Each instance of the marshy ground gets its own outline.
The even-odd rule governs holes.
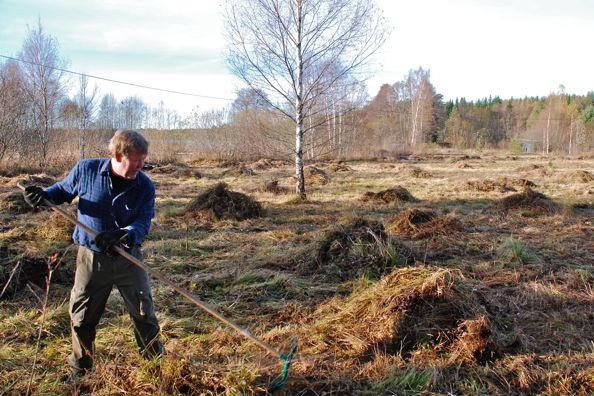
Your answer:
[[[301,201],[288,192],[294,184],[292,164],[276,160],[249,162],[193,161],[148,169],[157,187],[156,218],[148,241],[144,244],[145,262],[280,350],[288,347],[292,336],[299,339],[300,352],[282,393],[289,394],[593,394],[594,384],[594,158],[521,156],[495,152],[472,155],[418,154],[399,161],[316,162],[308,170],[308,201]],[[256,346],[202,312],[169,289],[155,282],[153,290],[167,355],[161,362],[145,361],[137,354],[129,318],[117,292],[112,293],[97,335],[95,370],[76,385],[65,384],[70,344],[68,302],[76,250],[70,243],[71,225],[49,211],[31,212],[24,206],[15,183],[23,179],[47,185],[62,176],[5,173],[0,179],[0,290],[5,289],[0,302],[0,394],[24,394],[29,386],[34,394],[94,393],[99,394],[262,394],[281,369],[277,359],[266,355]],[[45,309],[47,266],[53,270]]]

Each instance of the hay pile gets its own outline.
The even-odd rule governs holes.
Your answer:
[[[246,165],[241,164],[241,165],[234,167],[223,172],[223,176],[232,176],[237,177],[248,176],[252,176],[256,175],[256,172],[248,167],[244,166]]]
[[[47,241],[53,243],[60,243],[67,244],[71,243],[74,230],[74,226],[68,219],[52,210],[47,221],[41,222],[31,229],[35,241]],[[71,211],[70,215],[76,218],[76,214]]]
[[[226,183],[219,183],[200,194],[189,203],[185,210],[186,217],[198,220],[214,221],[222,219],[232,219],[241,221],[247,219],[261,216],[263,212],[261,205],[250,197],[241,193],[228,190]]]
[[[472,167],[467,163],[463,161],[459,161],[455,163],[454,166],[459,169],[471,169]]]
[[[173,177],[184,178],[182,177],[193,178],[202,178],[203,176],[199,171],[188,167],[183,166],[179,166],[172,164],[167,164],[162,166],[154,165],[148,169],[152,174],[162,174],[169,175]]]
[[[326,263],[348,255],[350,246],[356,243],[374,243],[377,239],[385,241],[387,236],[385,232],[383,224],[379,222],[371,222],[361,218],[357,218],[345,224],[341,224],[326,231],[322,237],[318,240],[315,252],[316,260],[320,263]]]
[[[517,191],[514,187],[524,188],[529,187],[533,187],[537,185],[531,181],[527,179],[519,178],[512,178],[502,177],[494,180],[490,179],[480,180],[470,180],[466,182],[466,186],[471,190],[485,192],[498,191],[500,192]]]
[[[568,175],[564,176],[563,180],[568,181],[582,183],[586,183],[594,181],[594,175],[590,172],[583,170],[577,170],[573,172],[572,172]]]
[[[290,191],[290,189],[286,187],[282,186],[280,186],[278,180],[274,179],[276,180],[272,180],[265,182],[264,186],[263,191],[272,193],[276,195],[284,194],[288,194]]]
[[[265,158],[263,158],[259,160],[252,163],[248,165],[248,167],[254,170],[265,170],[273,168],[277,168],[286,165],[286,162],[281,160],[276,160]]]
[[[321,307],[313,314],[314,320],[305,337],[308,343],[304,349],[312,353],[321,353],[342,358],[370,361],[386,353],[414,359],[415,355],[421,353],[444,357],[448,363],[455,364],[474,362],[484,363],[496,357],[500,349],[496,330],[480,303],[475,286],[458,271],[438,268],[416,267],[395,270],[370,287],[355,292],[347,298],[336,298]]]
[[[526,175],[536,177],[547,177],[552,175],[553,171],[547,168],[543,165],[535,164],[531,164],[529,165],[523,166],[516,169],[516,172],[524,173]]]
[[[402,170],[406,175],[410,177],[424,179],[434,177],[431,173],[420,168],[415,166],[406,166],[401,168],[401,172]]]
[[[335,172],[348,172],[353,171],[353,169],[344,163],[338,162],[339,163],[334,163],[329,165],[328,168],[330,171]]]
[[[387,222],[386,229],[390,232],[402,236],[409,237],[415,239],[420,239],[432,236],[450,234],[456,231],[462,231],[464,227],[460,221],[455,216],[451,215],[440,216],[430,209],[425,209],[411,208],[404,211],[394,218]]]
[[[304,168],[304,172],[305,180],[306,184],[315,185],[324,185],[328,183],[329,179],[328,175],[322,170],[313,166],[309,166]]]
[[[0,195],[0,211],[4,213],[15,215],[16,214],[21,214],[29,212],[33,210],[25,201],[22,192],[18,191],[15,191]]]
[[[559,208],[558,205],[549,198],[543,194],[535,191],[528,187],[526,187],[523,192],[508,196],[494,203],[493,208],[500,211],[519,210],[527,210],[534,213],[549,214],[557,212]]]
[[[376,193],[369,191],[362,196],[361,200],[365,202],[371,201],[372,202],[394,203],[407,202],[418,202],[418,199],[413,196],[406,188],[399,186],[395,186],[395,187],[381,191]]]

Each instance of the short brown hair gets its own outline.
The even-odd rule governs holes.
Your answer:
[[[114,158],[118,154],[125,156],[129,156],[135,150],[145,155],[148,154],[149,142],[140,132],[133,130],[118,129],[111,139],[109,145],[109,151]]]

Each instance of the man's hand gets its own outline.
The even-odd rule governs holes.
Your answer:
[[[95,239],[95,243],[101,252],[108,253],[110,252],[111,248],[127,237],[128,234],[126,230],[120,229],[116,229],[102,232],[97,235]]]
[[[25,188],[24,193],[24,199],[31,207],[36,208],[41,206],[45,206],[45,200],[48,199],[49,201],[49,197],[41,187],[35,185],[29,186]]]

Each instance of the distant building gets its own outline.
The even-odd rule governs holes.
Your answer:
[[[526,139],[520,139],[520,140],[522,147],[522,151],[526,153],[534,153],[536,150],[537,142],[536,140]]]

